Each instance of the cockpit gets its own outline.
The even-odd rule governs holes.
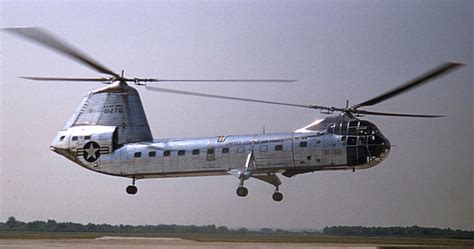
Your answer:
[[[356,165],[360,166],[365,165],[371,167],[383,160],[388,155],[390,148],[390,143],[373,123],[363,120],[343,120],[345,121],[340,121],[333,124],[327,129],[327,133],[336,135],[340,135],[340,139],[347,147],[347,161],[348,165]]]

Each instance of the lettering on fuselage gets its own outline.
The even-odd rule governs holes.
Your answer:
[[[103,108],[103,113],[105,114],[122,113],[124,109],[122,104],[113,104],[109,105],[105,105]]]
[[[267,140],[249,141],[240,141],[230,142],[227,144],[232,145],[244,145],[261,144],[279,143],[283,143],[284,140],[282,139],[278,139],[276,140]]]

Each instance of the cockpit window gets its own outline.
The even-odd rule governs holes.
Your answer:
[[[342,122],[341,129],[341,135],[347,135],[347,130],[348,122]]]
[[[334,134],[334,131],[335,125],[331,125],[327,130],[328,133],[333,134]]]
[[[350,127],[357,127],[359,125],[359,121],[350,121],[349,124]]]
[[[342,134],[341,133],[341,123],[336,123],[335,125],[335,129],[334,133],[338,135]]]

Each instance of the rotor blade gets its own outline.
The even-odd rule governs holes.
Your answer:
[[[431,70],[426,73],[421,75],[416,78],[409,81],[392,90],[385,93],[381,95],[366,101],[353,106],[354,109],[364,106],[370,106],[391,98],[404,92],[412,89],[423,84],[435,79],[463,65],[464,64],[450,62],[446,62]]]
[[[202,79],[198,80],[190,79],[158,79],[155,81],[160,82],[267,82],[288,83],[292,83],[297,81],[297,80],[277,79]]]
[[[218,95],[202,93],[185,91],[180,90],[170,89],[158,87],[154,87],[146,86],[146,89],[153,91],[168,93],[184,95],[196,96],[203,97],[214,98],[231,100],[261,103],[279,105],[285,106],[300,107],[307,108],[311,108],[316,109],[312,107],[314,106],[288,103],[269,101],[253,99],[234,97]]]
[[[445,116],[439,115],[431,115],[413,114],[407,114],[395,113],[377,112],[360,110],[356,110],[352,112],[357,114],[372,115],[384,116],[401,117],[410,117],[429,118],[434,118],[443,117]]]
[[[87,56],[83,53],[64,42],[50,34],[46,31],[40,28],[34,27],[27,27],[23,28],[3,28],[2,30],[12,33],[21,37],[26,38],[63,54],[85,65],[102,73],[110,75],[116,77],[120,77],[119,75],[102,65],[98,62]]]
[[[73,78],[55,77],[32,77],[20,76],[19,78],[31,80],[40,81],[80,81],[99,82],[110,81],[110,79],[104,78]]]

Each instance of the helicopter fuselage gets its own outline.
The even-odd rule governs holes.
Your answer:
[[[76,126],[60,132],[53,142],[51,149],[63,155],[85,168],[105,174],[136,178],[150,178],[192,176],[225,175],[235,169],[245,168],[246,159],[251,153],[254,158],[254,164],[246,167],[254,174],[281,173],[286,176],[322,170],[351,170],[368,168],[377,165],[387,156],[390,149],[390,143],[374,125],[367,121],[355,119],[348,119],[342,115],[339,117],[333,117],[318,121],[306,127],[293,132],[288,132],[264,134],[219,136],[185,139],[162,139],[151,142],[140,142],[121,145],[117,144],[118,134],[116,127],[98,126]]]

